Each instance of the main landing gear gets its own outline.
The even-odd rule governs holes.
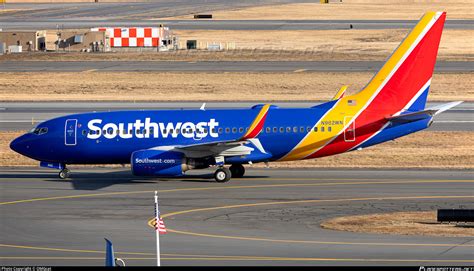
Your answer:
[[[245,173],[245,169],[243,165],[239,164],[235,164],[231,165],[229,169],[230,169],[232,177],[237,178],[241,178],[243,177]]]
[[[60,179],[64,179],[68,178],[70,174],[70,170],[66,168],[62,169],[59,173],[59,177]]]
[[[216,182],[222,183],[227,182],[230,180],[231,176],[231,171],[227,168],[223,167],[221,167],[217,169],[214,174],[214,179],[215,177]]]
[[[221,183],[227,182],[232,178],[230,177],[238,178],[242,178],[245,172],[245,168],[240,164],[233,164],[228,168],[223,167],[219,167],[215,172],[214,175],[215,181]]]

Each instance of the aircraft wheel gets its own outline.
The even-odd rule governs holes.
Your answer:
[[[235,164],[231,165],[229,169],[230,169],[232,177],[238,178],[242,178],[243,177],[245,173],[245,169],[243,165],[239,164]]]
[[[218,168],[215,172],[214,177],[216,181],[217,182],[221,183],[228,182],[231,178],[232,175],[230,170],[226,168]]]
[[[61,179],[65,179],[69,177],[70,173],[71,172],[67,169],[64,169],[60,171],[59,174],[59,178]]]

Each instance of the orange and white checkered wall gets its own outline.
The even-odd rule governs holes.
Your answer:
[[[135,28],[92,28],[91,31],[105,31],[109,37],[111,47],[158,47],[160,44],[160,28],[154,27],[139,27]]]

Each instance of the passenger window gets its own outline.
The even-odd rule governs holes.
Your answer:
[[[331,132],[332,129],[330,125],[328,128],[328,132]]]
[[[298,127],[293,127],[293,132],[296,133],[298,132]]]
[[[233,127],[235,128],[232,128],[232,133],[236,133],[237,132],[237,128]]]
[[[273,127],[273,133],[277,133],[278,129],[277,127]]]
[[[244,130],[241,126],[239,129],[240,134],[241,132],[242,134]]]
[[[223,128],[218,128],[218,133],[221,134],[223,133]]]
[[[309,127],[306,127],[307,132],[311,132],[311,127],[307,126]]]
[[[314,127],[314,132],[318,132],[318,127],[316,127],[318,126]]]
[[[228,133],[230,133],[230,128],[225,128],[225,132]]]
[[[280,133],[283,133],[284,132],[284,128],[282,127],[280,127],[279,131],[280,129]]]
[[[304,133],[305,129],[304,127],[300,127],[300,133]]]
[[[321,132],[324,132],[324,126],[321,127]]]
[[[87,131],[85,130],[83,130],[82,133],[83,136],[86,136],[87,135]]]
[[[286,127],[286,132],[289,132],[287,133],[291,132],[291,127]]]
[[[267,127],[266,130],[267,133],[270,133],[271,132],[271,128],[269,127]]]

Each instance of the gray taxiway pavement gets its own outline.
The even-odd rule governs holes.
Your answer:
[[[152,0],[154,1],[131,2],[115,2],[65,3],[5,3],[6,9],[13,9],[13,11],[7,12],[0,14],[0,18],[12,21],[26,21],[36,19],[42,21],[59,21],[63,20],[74,19],[79,21],[84,20],[120,20],[135,19],[139,20],[187,15],[192,19],[192,14],[217,10],[231,9],[255,6],[269,5],[299,2],[314,2],[310,0],[262,0],[244,1],[222,0]]]
[[[185,178],[159,179],[133,177],[127,169],[73,169],[70,180],[60,181],[53,170],[23,168],[9,169],[3,167],[0,171],[0,210],[1,220],[0,265],[104,265],[104,236],[113,242],[117,257],[123,258],[128,266],[155,264],[155,245],[154,230],[147,224],[153,215],[153,190],[159,190],[160,209],[169,233],[161,237],[162,265],[429,265],[473,265],[474,245],[473,237],[445,237],[393,235],[343,232],[320,228],[321,221],[338,216],[405,211],[423,211],[441,208],[474,208],[473,199],[474,180],[472,171],[411,170],[388,170],[248,169],[246,177],[221,184],[213,182],[211,171],[197,171]]]
[[[191,14],[210,13],[214,10],[226,10],[253,6],[276,5],[274,4],[314,2],[310,0],[267,0],[245,1],[217,0],[155,0],[151,2],[117,3],[34,3],[7,3],[5,8],[16,10],[0,14],[0,26],[4,29],[35,29],[44,28],[53,29],[57,27],[66,28],[77,28],[107,26],[155,26],[163,24],[174,29],[231,30],[305,30],[350,29],[351,24],[354,29],[377,29],[412,28],[417,22],[416,17],[411,20],[218,20],[193,20]],[[449,29],[474,29],[474,20],[448,20],[445,27]],[[174,17],[172,16],[187,15],[189,19],[179,20],[164,20],[158,18]]]
[[[17,102],[4,102],[0,103],[0,131],[23,130],[29,130],[42,121],[56,117],[76,113],[96,111],[127,110],[168,109],[197,109],[201,107],[202,103],[196,102],[184,102],[149,102],[145,103],[123,102],[43,102],[39,103]],[[437,131],[474,131],[474,103],[463,103],[441,114],[436,117],[433,125],[427,129]],[[252,106],[264,102],[212,102],[206,104],[206,108],[248,108]],[[282,107],[310,107],[322,102],[275,102],[274,104]],[[428,103],[427,107],[436,105],[441,103]]]
[[[67,29],[102,27],[155,27],[162,24],[176,30],[342,30],[355,29],[412,29],[416,24],[418,20],[200,20],[165,20],[123,19],[119,20],[87,19],[68,18],[54,19],[44,19],[6,20],[0,17],[0,24],[4,29],[13,30],[50,29],[55,29],[58,25],[62,28]],[[470,30],[474,29],[474,20],[446,20],[445,29],[463,29]]]
[[[178,61],[0,61],[0,72],[79,72],[83,71],[106,72],[116,71],[131,72],[157,71],[168,72],[178,71],[187,72],[292,72],[296,71],[301,72],[351,72],[376,71],[380,69],[384,63],[383,61],[200,61],[196,62]],[[438,61],[435,68],[435,72],[474,72],[474,62],[466,61]]]

